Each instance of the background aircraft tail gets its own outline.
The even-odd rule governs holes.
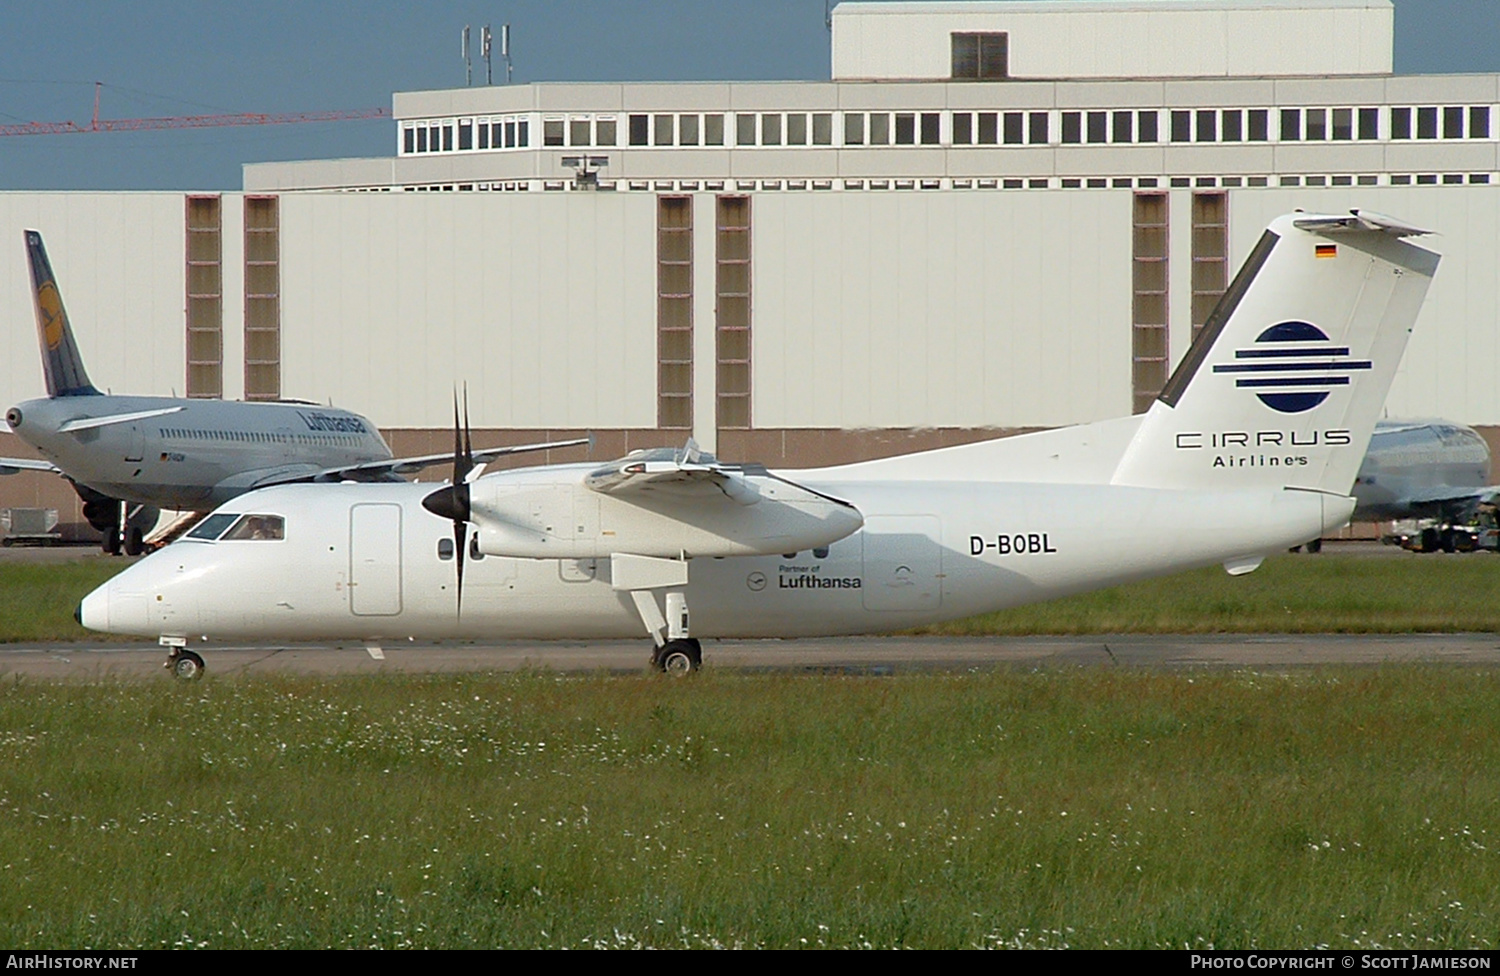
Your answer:
[[[86,372],[63,305],[59,289],[48,260],[40,233],[34,230],[25,230],[25,238],[33,288],[33,296],[46,386],[49,397],[97,395],[99,391],[91,384]]]
[[[1151,406],[1114,472],[1113,484],[1171,488],[1295,487],[1348,495],[1440,256],[1401,239],[1425,232],[1383,216],[1355,211],[1341,217],[1295,213],[1276,219],[1264,233],[1157,400]]]

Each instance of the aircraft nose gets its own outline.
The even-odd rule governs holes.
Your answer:
[[[84,597],[75,610],[75,620],[87,629],[107,632],[109,627],[109,584],[105,583]]]

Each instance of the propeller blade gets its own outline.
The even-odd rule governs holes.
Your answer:
[[[456,601],[456,618],[461,620],[461,609],[465,560],[467,547],[468,527],[467,522],[454,521],[454,531],[456,551],[456,568],[457,578]]]
[[[453,475],[451,484],[435,490],[423,498],[421,506],[435,515],[452,521],[456,560],[456,614],[461,618],[463,580],[468,540],[468,524],[471,520],[471,494],[468,475],[475,468],[468,419],[467,389],[465,384],[463,395],[463,413],[460,419],[458,391],[454,396],[454,440]]]

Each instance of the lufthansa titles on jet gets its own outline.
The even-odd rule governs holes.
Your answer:
[[[1053,554],[1059,551],[1050,543],[1050,532],[1032,533],[1004,533],[991,537],[970,535],[970,551],[972,556],[981,556],[988,552],[997,555]]]
[[[298,411],[298,415],[304,422],[309,430],[328,432],[357,433],[366,433],[367,429],[361,421],[352,417]]]

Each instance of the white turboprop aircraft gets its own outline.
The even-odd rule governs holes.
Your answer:
[[[478,476],[457,433],[452,485],[292,485],[259,490],[229,502],[190,535],[141,561],[85,597],[77,615],[89,629],[160,638],[179,677],[200,674],[203,660],[184,646],[189,639],[608,638],[650,633],[657,668],[689,672],[702,663],[697,637],[785,637],[886,632],[1219,563],[1234,575],[1255,570],[1265,555],[1313,539],[1349,519],[1351,486],[1439,257],[1402,239],[1424,232],[1385,217],[1357,211],[1341,216],[1287,215],[1265,232],[1157,401],[1144,415],[880,460],[785,474],[725,463],[691,449],[641,452],[608,465],[563,465]]]

